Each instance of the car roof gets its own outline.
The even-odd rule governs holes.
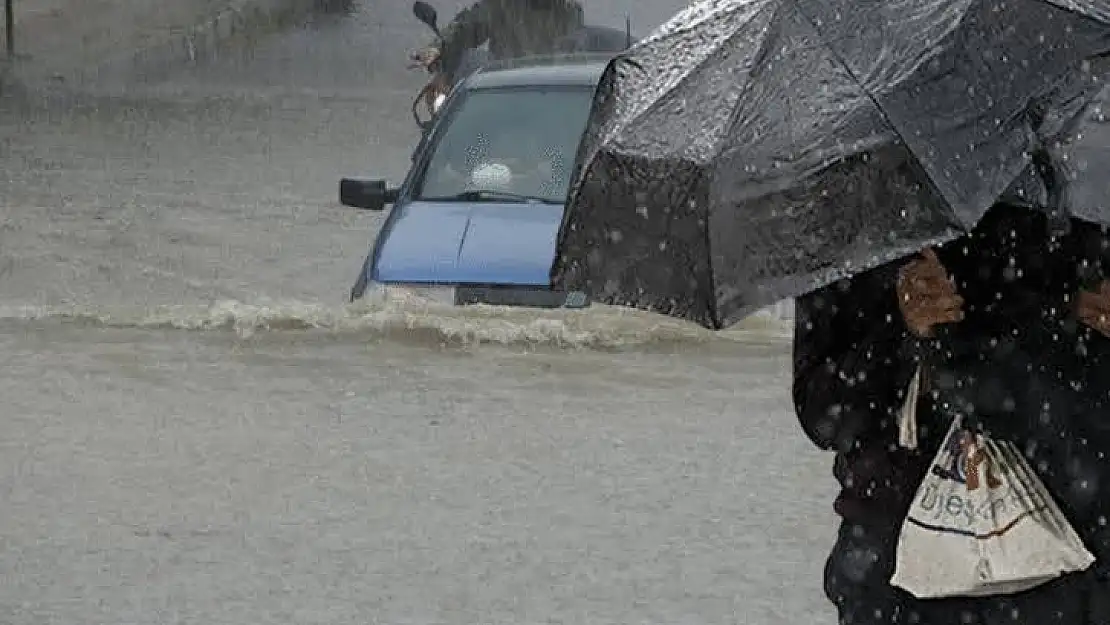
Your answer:
[[[466,78],[464,85],[465,90],[476,90],[509,87],[548,86],[572,86],[595,87],[613,55],[609,54],[599,55],[585,55],[579,54],[530,57],[498,62],[484,66]]]

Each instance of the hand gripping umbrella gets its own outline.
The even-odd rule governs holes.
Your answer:
[[[599,86],[559,240],[552,276],[555,287],[586,291],[600,301],[649,309],[720,329],[756,309],[953,238],[970,229],[999,198],[1009,198],[1110,224],[1109,177],[1076,167],[1077,154],[1092,163],[1099,150],[1100,102],[1110,74],[1110,3],[1106,0],[704,0],[679,14],[608,67]]]

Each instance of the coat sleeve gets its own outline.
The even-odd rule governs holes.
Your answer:
[[[1110,361],[1110,338],[1103,336],[1095,330],[1084,325],[1076,319],[1078,346],[1073,352],[1082,355],[1084,362],[1079,371],[1069,372],[1072,379],[1083,379],[1089,400],[1101,410],[1110,405],[1110,376],[1106,375],[1106,368]],[[1072,259],[1078,274],[1074,281],[1076,288],[1094,290],[1100,288],[1103,282],[1110,279],[1110,233],[1107,228],[1075,220],[1076,257]]]
[[[845,453],[866,445],[886,429],[893,426],[918,360],[917,347],[903,321],[897,305],[894,287],[898,265],[890,264],[811,293],[796,301],[793,397],[798,418],[808,437],[819,447]]]

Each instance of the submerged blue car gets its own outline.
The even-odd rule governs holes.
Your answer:
[[[549,275],[577,152],[587,123],[596,86],[610,56],[532,59],[483,68],[459,83],[445,101],[415,150],[412,168],[399,188],[391,188],[382,180],[343,179],[340,184],[340,200],[344,205],[378,211],[393,206],[376,238],[350,295],[353,302],[373,288],[400,288],[437,301],[461,305],[479,303],[514,306],[579,308],[590,304],[583,294],[558,292],[551,287]]]

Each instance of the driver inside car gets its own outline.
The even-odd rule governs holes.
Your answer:
[[[425,184],[432,196],[449,196],[468,191],[499,191],[539,198],[558,198],[565,194],[566,177],[569,173],[560,152],[563,141],[553,139],[545,129],[536,126],[533,115],[520,115],[498,108],[489,113],[466,118],[465,132],[448,133],[440,147],[438,164],[434,163]]]
[[[480,166],[495,166],[503,168],[509,178],[506,182],[498,178],[498,187],[481,187],[472,179],[472,188],[483,188],[507,191],[532,197],[547,197],[555,195],[552,191],[555,175],[554,150],[553,146],[545,146],[543,138],[537,135],[534,128],[517,133],[506,133],[498,137],[483,158]]]
[[[505,129],[490,141],[480,139],[471,154],[479,154],[475,160],[475,166],[470,170],[467,188],[477,190],[495,190],[526,194],[528,190],[520,188],[528,167],[527,159],[523,157],[527,149],[528,132],[516,133]]]

